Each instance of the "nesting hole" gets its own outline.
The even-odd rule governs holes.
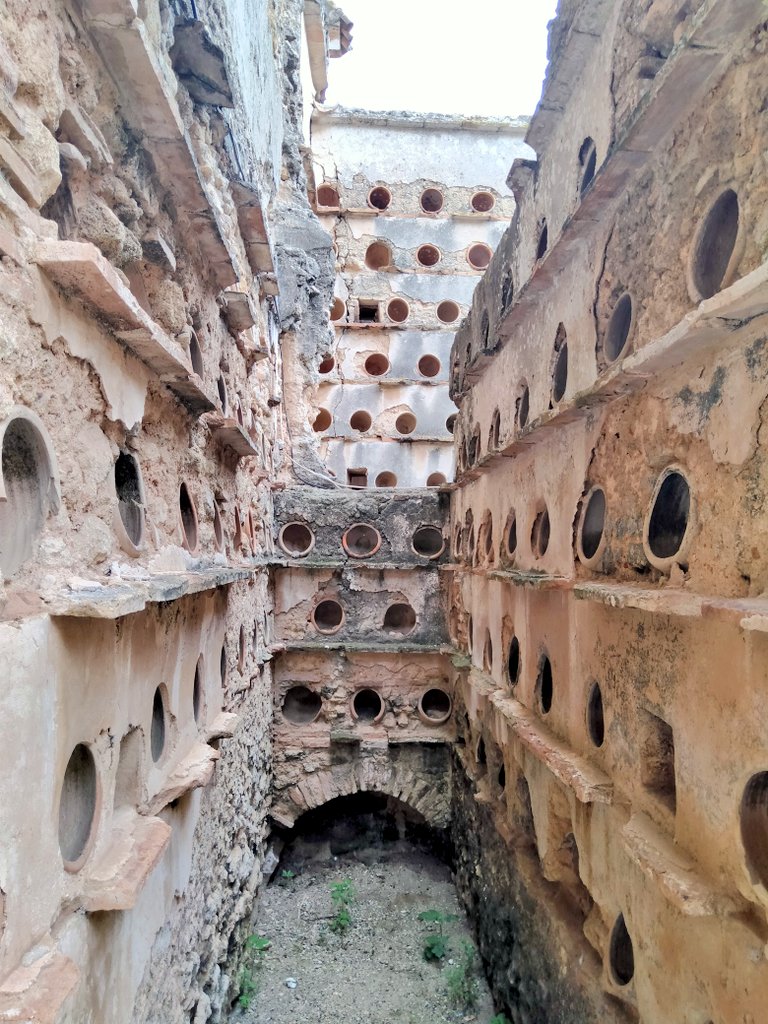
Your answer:
[[[448,416],[446,420],[446,429],[450,434],[454,434],[457,417],[455,413]]]
[[[550,522],[548,510],[544,507],[538,511],[534,520],[531,536],[531,549],[535,558],[540,558],[544,556],[548,548],[550,537]]]
[[[594,682],[590,689],[587,704],[587,728],[591,742],[598,748],[602,746],[605,738],[604,707],[601,689],[598,683]]]
[[[418,263],[425,267],[432,267],[438,264],[441,259],[441,255],[440,251],[436,246],[429,244],[424,244],[418,248],[416,255]]]
[[[566,392],[568,373],[568,351],[566,331],[562,322],[558,327],[555,338],[552,380],[552,398],[555,403],[561,401]]]
[[[658,488],[653,504],[648,527],[648,545],[654,556],[661,559],[673,557],[681,548],[688,526],[690,510],[690,489],[687,481],[683,475],[676,471],[670,471],[663,478]]]
[[[340,202],[340,196],[338,190],[333,186],[329,184],[321,184],[317,189],[317,204],[322,207],[329,208],[339,208]]]
[[[39,430],[25,418],[17,417],[6,426],[2,442],[2,473],[7,499],[0,503],[0,565],[7,579],[33,554],[34,541],[41,531],[51,507],[51,468],[44,439]]]
[[[58,829],[59,845],[65,866],[70,870],[77,870],[86,857],[92,836],[98,797],[98,779],[96,765],[92,752],[85,744],[78,744],[73,750],[66,767],[60,796]]]
[[[155,763],[159,762],[165,750],[167,729],[166,724],[166,712],[165,701],[162,687],[158,686],[155,691],[153,699],[150,738],[150,749],[152,758]]]
[[[609,960],[611,973],[615,982],[621,986],[628,985],[634,976],[634,957],[632,940],[627,930],[623,914],[620,914],[615,923],[611,933],[609,948]]]
[[[313,422],[313,431],[320,433],[326,432],[331,427],[332,419],[331,413],[326,408],[320,408]]]
[[[405,435],[411,434],[415,431],[417,423],[416,417],[411,413],[402,413],[395,419],[395,427],[398,433]]]
[[[326,354],[322,359],[319,365],[319,374],[327,374],[332,372],[336,365],[335,359],[331,354]]]
[[[587,495],[581,519],[580,530],[580,548],[583,558],[588,561],[595,557],[600,547],[604,532],[605,522],[606,503],[605,494],[602,488],[595,487]]]
[[[438,487],[447,483],[447,479],[444,473],[439,472],[435,472],[428,475],[426,482],[426,486],[431,487]]]
[[[537,245],[536,256],[537,261],[542,259],[546,253],[548,248],[548,229],[546,220],[544,219],[541,223]]]
[[[430,688],[421,696],[419,707],[423,717],[428,720],[437,724],[444,722],[450,717],[452,706],[450,695],[440,688]]]
[[[493,208],[495,204],[495,199],[493,195],[486,191],[480,191],[471,196],[471,207],[474,211],[482,213],[490,212]]]
[[[314,722],[320,714],[322,703],[320,695],[305,685],[297,685],[289,688],[285,694],[282,705],[282,713],[285,719],[292,724],[299,725],[305,725]]]
[[[365,264],[368,269],[375,270],[383,270],[391,265],[392,255],[390,247],[385,243],[381,241],[377,241],[370,244],[367,248],[365,255]]]
[[[414,531],[412,539],[412,546],[415,553],[422,557],[429,559],[437,558],[443,551],[445,547],[445,542],[440,528],[432,525],[425,525],[418,528]]]
[[[606,330],[603,349],[606,360],[612,362],[619,358],[627,345],[633,321],[633,307],[631,295],[626,291],[618,299],[611,314]]]
[[[406,321],[409,315],[410,309],[408,304],[404,299],[396,298],[389,301],[387,308],[387,315],[391,321],[398,323],[402,323]]]
[[[584,139],[579,151],[579,164],[581,169],[580,180],[580,195],[583,196],[591,184],[594,178],[596,170],[596,149],[594,141],[590,136]]]
[[[332,303],[330,313],[330,319],[335,322],[340,320],[345,316],[346,310],[345,302],[339,298],[335,298]]]
[[[673,812],[676,805],[675,756],[674,735],[671,725],[651,712],[639,709],[640,774],[642,785]]]
[[[754,880],[768,889],[768,772],[761,772],[752,776],[745,788],[741,803],[740,814],[741,836],[749,869]]]
[[[508,680],[511,686],[515,686],[519,679],[520,667],[520,645],[517,636],[513,635],[510,641],[507,659],[507,672]]]
[[[516,514],[513,509],[509,514],[505,525],[504,540],[507,558],[512,559],[516,551],[517,545],[517,533]]]
[[[468,250],[467,255],[467,259],[470,265],[475,269],[480,270],[484,269],[489,265],[492,255],[492,249],[483,243],[474,243]]]
[[[193,329],[190,335],[189,350],[192,367],[195,373],[201,378],[204,376],[204,366],[202,352],[198,337]]]
[[[729,188],[720,194],[707,213],[699,230],[693,257],[692,268],[694,285],[703,299],[710,298],[719,291],[724,282],[735,247],[738,235],[740,214],[738,197],[735,191]]]
[[[344,613],[341,605],[338,601],[331,599],[325,599],[317,604],[313,610],[312,617],[315,626],[319,632],[328,634],[336,632],[342,625],[344,618]]]
[[[188,489],[186,482],[182,482],[179,491],[179,508],[183,534],[184,544],[188,551],[193,552],[197,549],[198,541],[198,522],[196,509]]]
[[[460,310],[458,304],[451,300],[444,300],[438,304],[436,312],[437,318],[443,323],[453,323],[458,319]]]
[[[416,625],[416,612],[410,604],[403,602],[396,602],[389,606],[385,612],[384,621],[384,629],[390,632],[405,636],[411,633],[414,629]]]
[[[362,558],[370,557],[378,551],[382,542],[381,535],[378,530],[369,524],[359,523],[348,528],[343,535],[342,543],[345,550],[351,557]]]
[[[418,369],[422,376],[429,378],[433,378],[439,374],[441,368],[441,364],[439,360],[436,356],[427,354],[422,356],[418,362]]]
[[[217,551],[221,552],[224,548],[224,535],[223,526],[220,508],[217,499],[213,498],[213,518],[214,544]]]
[[[373,353],[366,358],[364,365],[365,370],[369,375],[378,377],[387,373],[390,368],[390,361],[383,353]]]
[[[349,422],[351,428],[360,432],[365,432],[369,430],[372,424],[372,417],[366,410],[357,410],[351,415]]]
[[[384,709],[383,701],[380,694],[375,690],[371,688],[364,688],[355,693],[352,703],[354,717],[360,722],[374,723],[382,717]]]
[[[380,488],[391,487],[396,487],[398,478],[395,473],[388,471],[382,471],[375,477],[375,486]]]
[[[536,695],[542,713],[547,714],[551,710],[553,699],[553,676],[551,662],[547,654],[543,654],[540,659],[537,679],[536,684]]]
[[[522,429],[527,425],[530,411],[530,390],[527,383],[522,383],[515,405],[515,415],[518,428]]]
[[[442,192],[435,188],[426,188],[422,194],[420,200],[420,204],[423,211],[429,213],[437,213],[442,209],[444,202],[444,198]]]
[[[368,200],[369,205],[375,209],[382,211],[386,210],[391,203],[391,193],[385,186],[376,186],[369,191]]]
[[[192,700],[194,721],[200,725],[204,703],[204,685],[203,676],[204,668],[202,656],[198,658],[195,670],[193,684],[193,698]]]
[[[144,509],[142,497],[140,472],[137,461],[134,456],[126,452],[120,452],[115,464],[115,485],[118,502],[119,515],[131,543],[138,547],[142,544],[144,529]]]

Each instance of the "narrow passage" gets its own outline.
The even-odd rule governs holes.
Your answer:
[[[474,944],[446,864],[419,841],[403,838],[404,826],[401,818],[399,833],[392,819],[380,808],[320,822],[287,845],[276,873],[259,900],[250,966],[239,980],[244,1005],[231,1020],[251,1024],[433,1024],[493,1021],[494,1011],[478,958],[467,972],[468,958],[474,956]],[[426,943],[439,954],[441,928],[447,949],[443,959],[426,961],[424,953]],[[349,925],[339,925],[337,917],[347,911]],[[419,920],[421,913],[446,920]],[[261,937],[271,943],[263,953]]]

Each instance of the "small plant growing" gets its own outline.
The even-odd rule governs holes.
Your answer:
[[[239,994],[237,1000],[238,1006],[243,1009],[248,1009],[260,988],[260,980],[258,975],[264,965],[267,950],[272,946],[270,940],[263,936],[251,935],[246,939],[246,962],[239,973],[238,980]]]
[[[421,912],[418,916],[418,920],[430,925],[437,925],[437,932],[429,930],[424,937],[423,954],[425,961],[441,961],[447,956],[449,949],[448,941],[443,929],[443,925],[457,920],[457,915],[443,912],[435,909],[431,909]]]
[[[332,884],[330,890],[331,900],[335,915],[331,921],[330,928],[335,934],[344,934],[352,922],[350,907],[355,898],[354,888],[350,879],[346,879],[341,882]]]
[[[458,964],[446,972],[448,997],[452,1005],[458,1009],[469,1011],[475,1009],[479,996],[479,989],[477,977],[476,956],[475,950],[471,943],[465,941],[462,946],[462,954]]]
[[[289,881],[296,877],[296,873],[289,869],[283,869],[281,872],[281,880]]]
[[[488,1024],[511,1024],[511,1023],[505,1014],[501,1013],[494,1016]]]

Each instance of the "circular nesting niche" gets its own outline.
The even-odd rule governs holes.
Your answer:
[[[388,302],[386,310],[389,320],[395,323],[404,323],[408,318],[410,312],[410,308],[408,304],[404,299],[398,298],[394,298]]]
[[[304,685],[297,685],[289,688],[284,696],[281,710],[284,718],[293,725],[306,725],[315,722],[320,714],[322,706],[322,700],[319,694]]]
[[[513,687],[517,684],[519,677],[521,660],[519,640],[515,634],[511,638],[508,650],[506,667],[509,684]]]
[[[441,259],[441,254],[439,249],[435,246],[431,244],[424,244],[418,248],[416,255],[417,260],[420,265],[424,267],[430,268],[437,265]]]
[[[375,270],[382,270],[391,266],[392,260],[392,253],[390,248],[384,241],[375,241],[368,246],[365,255],[365,265],[368,269]]]
[[[196,664],[193,683],[193,696],[192,700],[193,710],[193,716],[195,723],[199,725],[204,717],[205,707],[204,660],[201,654]]]
[[[385,709],[384,703],[380,694],[372,688],[365,687],[355,693],[351,701],[351,710],[353,719],[368,724],[375,724],[383,718]]]
[[[471,199],[471,207],[473,211],[480,213],[486,213],[491,211],[495,204],[495,198],[490,192],[484,191],[479,191],[474,194]]]
[[[590,136],[584,139],[579,151],[578,160],[580,169],[579,178],[580,176],[579,188],[580,196],[583,196],[591,184],[594,178],[596,170],[596,149],[594,141]]]
[[[340,204],[340,198],[339,193],[336,187],[329,184],[325,183],[318,186],[316,194],[317,200],[317,206],[332,209],[338,209]]]
[[[372,427],[372,418],[370,413],[365,410],[357,410],[350,416],[349,424],[352,429],[362,433],[367,432]]]
[[[189,351],[191,364],[194,372],[202,379],[204,375],[204,364],[202,352],[197,333],[193,329],[190,334]]]
[[[515,402],[515,418],[517,427],[520,431],[525,428],[528,422],[530,411],[530,391],[528,383],[524,381],[518,387],[518,393]]]
[[[543,653],[540,658],[539,663],[539,667],[536,684],[536,696],[540,709],[543,714],[548,714],[551,709],[553,700],[553,676],[551,662],[547,654]]]
[[[417,424],[416,416],[409,412],[399,414],[395,421],[395,428],[397,432],[403,435],[409,435],[415,431]]]
[[[446,324],[453,323],[458,319],[460,311],[458,304],[451,300],[444,300],[437,305],[436,314],[439,321]]]
[[[371,208],[381,211],[387,210],[390,205],[392,197],[389,189],[382,185],[378,185],[371,189],[368,196],[368,203]]]
[[[550,537],[550,521],[547,507],[545,505],[537,511],[532,528],[531,535],[531,550],[535,558],[541,558],[545,555],[548,548]]]
[[[379,377],[384,375],[390,370],[390,362],[387,356],[382,353],[373,353],[366,358],[364,365],[364,369],[370,376]]]
[[[626,926],[623,914],[620,914],[615,923],[611,933],[609,948],[609,959],[611,974],[616,984],[622,987],[628,985],[634,975],[634,955],[632,941]]]
[[[692,290],[697,301],[711,297],[729,283],[733,276],[738,260],[737,242],[739,237],[740,215],[738,196],[732,188],[726,188],[713,202],[700,224],[695,236],[689,274]]]
[[[320,433],[324,433],[330,429],[332,422],[332,417],[330,412],[324,408],[319,408],[312,425],[315,432]]]
[[[152,759],[156,764],[161,760],[166,749],[167,733],[167,718],[165,696],[162,686],[158,686],[153,697],[152,716],[150,734],[150,748]]]
[[[21,414],[8,420],[1,430],[2,446],[0,492],[6,500],[0,502],[0,567],[5,578],[9,578],[32,556],[36,539],[42,530],[48,514],[58,506],[53,466],[53,455],[43,431],[44,427],[34,414],[24,409]]]
[[[197,552],[199,538],[197,513],[195,504],[192,498],[186,481],[182,481],[179,490],[179,513],[184,547],[191,553]]]
[[[591,742],[598,748],[603,745],[605,734],[604,709],[601,689],[598,683],[594,682],[590,688],[586,710],[586,717],[587,729]]]
[[[603,342],[603,355],[606,362],[613,362],[621,356],[627,346],[634,322],[633,305],[631,296],[628,292],[624,292],[615,303],[605,331]]]
[[[438,472],[433,472],[427,477],[426,484],[427,487],[437,487],[447,484],[447,479],[444,473]]]
[[[382,537],[378,530],[369,524],[363,523],[358,523],[349,527],[344,533],[342,539],[342,545],[346,553],[352,557],[361,559],[370,557],[377,553],[382,543]]]
[[[420,374],[427,378],[434,378],[439,374],[441,367],[440,361],[436,356],[429,354],[422,355],[418,362],[418,369]]]
[[[509,512],[505,525],[502,540],[502,545],[501,554],[503,562],[511,563],[514,559],[517,546],[517,527],[515,510],[514,509]]]
[[[144,506],[142,482],[138,463],[134,456],[126,452],[120,452],[116,461],[114,473],[119,516],[125,534],[131,548],[137,551],[142,546],[144,538]]]
[[[403,636],[407,636],[414,631],[416,624],[416,615],[415,611],[411,605],[405,602],[397,602],[390,605],[387,609],[384,618],[383,626],[386,631]]]
[[[395,473],[388,471],[381,471],[375,478],[374,483],[377,488],[396,487],[398,481]]]
[[[592,567],[599,561],[605,546],[605,522],[606,504],[605,493],[601,487],[593,487],[588,492],[583,502],[577,532],[577,552],[579,559],[584,565]]]
[[[740,807],[740,819],[741,837],[752,882],[768,889],[768,772],[764,771],[752,776],[745,788]]]
[[[492,251],[489,246],[483,243],[475,243],[468,248],[467,253],[467,261],[473,269],[480,270],[484,270],[490,263],[492,256]]]
[[[313,609],[311,616],[314,625],[318,632],[328,635],[335,634],[342,627],[345,617],[342,605],[334,599],[323,599]]]
[[[333,299],[330,311],[330,317],[331,321],[336,322],[341,321],[344,317],[346,313],[346,307],[345,302],[339,297]]]
[[[430,725],[439,725],[445,723],[450,717],[452,710],[452,702],[448,693],[441,688],[433,687],[426,691],[420,698],[418,709],[421,720]]]
[[[436,214],[443,208],[444,202],[444,198],[442,192],[436,188],[431,187],[424,190],[420,198],[420,204],[423,211],[430,214]]]
[[[59,800],[58,834],[60,850],[66,871],[77,872],[84,865],[92,846],[95,832],[94,825],[99,799],[99,782],[95,760],[89,747],[81,743],[74,747],[66,767]]]
[[[213,519],[214,541],[215,549],[219,552],[224,552],[224,532],[220,506],[216,498],[213,498]]]
[[[552,385],[551,394],[553,403],[559,403],[563,398],[566,392],[568,375],[568,354],[567,337],[564,325],[560,323],[557,329],[553,350],[552,373]]]
[[[315,536],[313,532],[304,522],[294,521],[284,525],[280,530],[278,540],[279,545],[286,554],[293,558],[304,557],[310,553],[315,543]]]
[[[335,369],[336,363],[335,358],[330,354],[325,354],[322,359],[317,370],[320,374],[325,375],[331,372]]]
[[[441,529],[433,525],[422,525],[415,530],[412,537],[412,549],[419,556],[426,559],[436,559],[442,554],[445,548],[445,541]]]
[[[645,553],[652,565],[663,571],[685,558],[692,533],[692,516],[690,488],[686,478],[677,467],[668,467],[661,475],[656,484],[649,512],[644,527],[644,543]]]

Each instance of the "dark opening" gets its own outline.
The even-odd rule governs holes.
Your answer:
[[[431,487],[443,486],[447,481],[445,474],[439,472],[435,472],[428,475],[426,482],[426,486]]]
[[[137,546],[141,543],[143,534],[144,516],[144,510],[141,495],[140,476],[137,462],[135,457],[125,452],[120,452],[115,464],[115,485],[120,517],[127,534],[132,543]]]
[[[226,648],[225,644],[222,644],[219,661],[220,663],[220,678],[223,687],[226,683],[227,673],[227,663]]]
[[[756,881],[768,888],[768,772],[761,772],[752,776],[745,788],[741,803],[740,816],[741,835],[749,869]]]
[[[342,607],[339,602],[331,599],[327,599],[318,603],[313,610],[312,616],[315,626],[320,632],[329,633],[334,632],[341,626],[344,616]]]
[[[224,536],[220,508],[215,498],[213,501],[213,518],[214,540],[215,546],[218,551],[222,551],[224,546]]]
[[[513,686],[518,682],[520,669],[520,646],[518,638],[513,635],[510,642],[507,660],[507,674],[510,685]]]
[[[451,434],[455,433],[454,432],[457,418],[457,414],[450,414],[446,420],[446,430]]]
[[[489,212],[495,206],[495,200],[493,195],[488,192],[482,191],[474,194],[471,199],[471,206],[474,211],[479,212]]]
[[[226,415],[228,407],[226,387],[223,377],[220,375],[217,380],[217,390],[222,411]]]
[[[581,527],[581,548],[585,559],[592,559],[597,552],[603,536],[605,520],[606,502],[604,491],[600,488],[594,488],[588,496],[582,518]]]
[[[539,666],[539,670],[536,685],[536,693],[542,713],[546,714],[551,710],[553,698],[553,677],[551,663],[547,655],[543,654],[540,659]]]
[[[418,369],[421,374],[428,378],[434,378],[440,371],[441,365],[439,359],[433,355],[426,354],[419,359],[418,365]]]
[[[489,630],[486,630],[483,652],[483,669],[487,674],[491,674],[493,669],[493,645],[491,635]]]
[[[579,163],[582,169],[580,187],[580,194],[583,196],[591,184],[595,174],[596,166],[596,150],[594,141],[588,136],[581,145],[579,153]]]
[[[51,471],[44,440],[35,426],[26,419],[17,417],[7,426],[2,443],[2,469],[7,499],[0,503],[0,565],[7,579],[33,554],[35,539],[41,531],[50,508]]]
[[[490,451],[494,451],[499,448],[500,440],[500,412],[496,408],[493,414],[489,432],[488,447]]]
[[[504,792],[506,785],[506,773],[505,766],[502,764],[498,771],[497,780],[498,785],[500,790]]]
[[[397,476],[393,473],[389,471],[383,471],[377,475],[375,479],[375,487],[395,487],[397,484]]]
[[[537,558],[543,557],[547,550],[550,537],[550,523],[548,511],[545,507],[537,513],[533,525],[531,537],[531,546],[533,554]]]
[[[292,557],[300,557],[309,553],[314,543],[314,534],[306,524],[299,522],[291,522],[282,527],[279,536],[279,543],[283,550]]]
[[[322,374],[330,373],[335,367],[335,360],[333,356],[327,353],[322,359],[319,366],[319,372]]]
[[[416,625],[416,614],[414,609],[408,603],[402,602],[398,602],[389,606],[386,611],[383,624],[385,629],[402,635],[406,635],[412,632]]]
[[[421,710],[425,717],[440,722],[444,721],[449,717],[452,707],[451,697],[443,690],[438,688],[432,688],[423,693],[420,703]]]
[[[514,294],[514,283],[511,269],[506,272],[502,285],[501,298],[502,312],[506,312],[510,305]]]
[[[202,677],[203,667],[202,656],[196,664],[193,685],[193,713],[194,721],[199,724],[203,707],[203,681]]]
[[[731,189],[726,189],[718,198],[707,213],[703,226],[699,234],[693,261],[693,274],[695,286],[703,299],[710,298],[719,291],[724,280],[737,240],[739,225],[739,204],[737,194]]]
[[[90,749],[83,744],[78,744],[73,750],[66,767],[60,797],[58,831],[60,850],[65,863],[75,865],[83,855],[90,840],[96,809],[98,786],[96,765]]]
[[[528,384],[524,384],[519,396],[516,401],[516,416],[518,427],[521,429],[525,427],[528,421],[530,405],[530,393]]]
[[[445,546],[441,528],[430,525],[418,527],[414,532],[412,539],[412,545],[415,552],[419,555],[426,558],[434,558],[441,554]]]
[[[561,322],[557,329],[554,347],[555,354],[553,372],[552,396],[555,403],[559,402],[563,397],[566,391],[568,370],[568,351],[565,328]]]
[[[621,355],[627,343],[632,325],[632,299],[629,293],[625,292],[616,302],[607,326],[604,344],[604,355],[608,361],[613,362]]]
[[[435,246],[430,244],[426,244],[419,247],[416,254],[417,261],[424,267],[431,267],[436,265],[440,262],[441,256],[440,250]]]
[[[506,553],[511,558],[515,553],[517,545],[516,515],[513,510],[508,517],[505,534]]]
[[[470,265],[475,269],[485,269],[490,263],[492,256],[492,251],[487,245],[480,243],[476,243],[470,247],[467,253],[467,258]]]
[[[293,724],[302,725],[314,722],[320,713],[322,702],[320,695],[304,685],[299,685],[289,688],[284,697],[282,707],[282,713],[286,720]]]
[[[365,259],[365,264],[368,269],[377,270],[382,270],[390,266],[391,262],[391,250],[385,242],[377,241],[370,244],[366,250]]]
[[[346,306],[344,301],[339,298],[334,298],[330,312],[330,319],[333,321],[338,321],[342,319],[346,312]]]
[[[153,760],[156,764],[163,755],[166,743],[166,713],[163,695],[161,688],[157,687],[154,694],[152,712],[150,743],[151,755]]]
[[[387,310],[387,314],[390,320],[396,323],[401,323],[406,321],[410,312],[408,304],[404,299],[393,299],[388,303]]]
[[[366,722],[373,722],[383,713],[383,702],[379,693],[371,688],[363,688],[354,695],[353,702],[354,714],[359,721]]]
[[[386,356],[380,353],[374,353],[367,357],[364,364],[365,371],[372,376],[381,376],[387,373],[390,368],[390,361]]]
[[[437,213],[442,209],[444,200],[441,192],[435,188],[427,188],[422,194],[420,202],[423,210],[428,213]]]
[[[374,208],[382,211],[387,209],[391,202],[391,193],[385,186],[376,186],[369,192],[368,201],[370,205]]]
[[[369,430],[372,424],[372,417],[366,410],[356,410],[351,416],[349,422],[351,428],[360,432],[365,432]]]
[[[380,305],[378,301],[368,302],[361,299],[358,304],[359,313],[358,318],[359,322],[364,323],[380,322]]]
[[[536,256],[537,261],[543,258],[548,248],[548,230],[546,220],[543,220],[541,225],[537,247]]]
[[[612,930],[610,941],[609,956],[611,972],[615,981],[622,986],[629,984],[634,974],[634,958],[632,941],[627,930],[623,914],[620,914]]]
[[[190,336],[189,351],[193,370],[201,379],[204,375],[204,366],[202,352],[197,335],[193,329]]]
[[[468,443],[467,454],[467,461],[468,465],[472,465],[477,461],[480,447],[480,427],[477,425]]]
[[[459,315],[459,306],[454,302],[450,300],[445,300],[438,304],[436,314],[439,320],[444,323],[451,323],[455,322]]]
[[[347,553],[354,557],[360,558],[372,556],[379,548],[382,540],[379,530],[368,524],[360,523],[352,526],[345,531],[342,540],[343,546]]]
[[[313,422],[313,430],[316,432],[324,433],[330,428],[332,421],[331,413],[326,408],[320,408]]]
[[[687,528],[690,509],[690,489],[684,476],[678,472],[672,471],[665,476],[654,501],[648,528],[648,542],[651,552],[658,558],[668,558],[673,556],[680,550]]]
[[[587,720],[588,732],[591,740],[596,747],[600,747],[603,745],[605,733],[603,700],[600,686],[596,681],[592,686],[589,695],[587,705]]]
[[[417,423],[416,418],[412,413],[402,413],[396,418],[395,425],[396,430],[401,434],[412,434],[416,428]]]
[[[673,729],[667,722],[650,712],[640,708],[639,712],[640,770],[641,781],[644,787],[652,793],[671,810],[675,811],[676,801],[675,756]]]
[[[196,510],[189,493],[186,482],[182,482],[180,486],[179,495],[179,506],[185,545],[190,552],[196,550],[198,541],[198,526]]]
[[[347,471],[347,482],[350,486],[358,488],[366,488],[368,485],[368,473],[367,468],[361,467],[363,468],[349,468]]]
[[[317,200],[318,206],[329,208],[338,208],[340,200],[339,193],[337,189],[331,185],[327,184],[321,184],[317,190]]]
[[[487,755],[484,740],[481,736],[478,742],[476,750],[476,762],[479,767],[487,767]]]

